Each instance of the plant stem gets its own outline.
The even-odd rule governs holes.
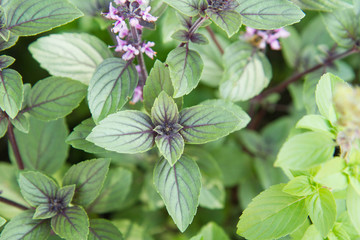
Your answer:
[[[141,37],[139,36],[136,28],[131,26],[131,30],[132,36],[139,52],[139,53],[137,56],[137,60],[140,67],[141,75],[139,79],[139,84],[140,86],[144,86],[147,78],[148,78],[148,74],[145,63],[144,57],[142,52],[141,51],[141,47],[140,45],[141,41]]]
[[[346,57],[355,53],[359,53],[360,51],[358,48],[354,47],[342,53],[332,56],[328,57],[325,61],[314,66],[302,72],[293,75],[283,82],[276,86],[265,91],[253,99],[253,101],[258,102],[273,93],[280,93],[286,89],[288,85],[301,79],[306,75],[332,63],[336,60]]]
[[[14,133],[13,126],[9,119],[8,120],[8,138],[12,147],[12,149],[14,153],[18,167],[21,170],[25,169],[24,168],[24,164],[21,156],[20,153],[16,140]],[[7,117],[8,119],[8,116]]]
[[[203,23],[205,21],[209,18],[207,17],[202,17],[198,18],[190,28],[188,32],[189,40],[191,37],[198,29]],[[181,47],[182,47],[186,45],[186,43],[182,43],[178,46]]]
[[[221,54],[222,56],[224,53],[224,51],[221,45],[216,37],[215,33],[214,32],[211,28],[210,26],[206,26],[206,29],[210,35],[211,38],[217,47],[219,51]]]
[[[16,207],[22,210],[28,210],[29,208],[13,201],[6,198],[0,196],[0,202],[2,202],[6,204],[11,206]],[[0,195],[2,192],[3,191],[0,191]]]

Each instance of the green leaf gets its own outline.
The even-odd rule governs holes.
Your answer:
[[[91,204],[87,209],[88,212],[101,213],[105,213],[117,210],[117,209],[121,209],[122,205],[130,190],[132,182],[132,172],[126,169],[122,168],[111,168],[109,172],[104,183],[101,191],[97,198]]]
[[[1,110],[0,112],[0,138],[1,138],[6,134],[8,127],[8,120],[5,116]]]
[[[9,119],[12,124],[13,124],[16,129],[24,133],[29,133],[30,126],[29,117],[28,119],[28,114],[20,112],[14,119]]]
[[[163,63],[158,60],[157,59],[153,67],[147,80],[143,90],[144,104],[145,108],[147,112],[151,113],[151,109],[153,106],[155,100],[163,90],[165,92],[170,96],[173,96],[174,92],[174,88],[173,88],[170,76],[169,68]],[[173,99],[177,105],[178,109],[181,109],[182,105],[182,98]]]
[[[56,199],[60,200],[64,206],[67,206],[72,202],[75,192],[76,185],[74,184],[66,186],[65,186],[61,188],[58,190]]]
[[[68,207],[51,219],[51,226],[54,232],[61,237],[70,240],[86,240],[89,233],[89,220],[87,215],[85,211],[82,207],[78,206],[74,206],[72,207]]]
[[[163,158],[155,165],[154,174],[154,183],[157,190],[163,199],[168,212],[181,232],[185,231],[192,221],[197,209],[199,202],[199,197],[201,186],[201,175],[197,164],[187,156],[183,155],[176,163],[173,167]]]
[[[289,26],[285,28],[290,34],[290,36],[286,38],[281,38],[280,41],[283,56],[288,66],[292,68],[298,67],[299,60],[300,60],[303,49],[302,41],[300,35],[296,29],[296,28],[292,26]]]
[[[18,36],[11,33],[10,32],[10,36],[8,41],[3,40],[5,39],[0,38],[0,50],[2,51],[7,49],[15,45],[19,37]]]
[[[316,189],[316,187],[311,179],[307,176],[298,176],[289,181],[283,189],[283,192],[287,193],[291,195],[300,196],[306,196],[315,193]]]
[[[14,239],[29,240],[47,240],[50,235],[51,230],[50,226],[49,221],[45,220],[39,220],[33,219],[34,210],[28,210],[23,212],[10,220],[5,226],[0,236],[0,240],[10,240]]]
[[[260,239],[265,240],[276,239],[291,233],[303,224],[307,218],[307,212],[305,204],[305,198],[290,195],[282,191],[284,184],[280,184],[271,187],[263,192],[252,200],[241,216],[237,228],[238,228],[237,233],[247,239],[251,240]]]
[[[225,231],[215,223],[214,222],[210,222],[201,229],[200,233],[195,236],[189,240],[202,240],[200,239],[207,240],[230,240]]]
[[[346,231],[346,230],[343,226],[343,224],[339,223],[335,223],[335,224],[333,228],[328,235],[328,239],[331,240],[352,240]]]
[[[36,207],[36,208],[35,212],[33,216],[33,219],[48,219],[54,217],[57,213],[58,212],[54,209],[52,209],[48,203],[43,203]]]
[[[316,182],[322,185],[332,189],[333,191],[344,190],[348,185],[348,181],[347,176],[342,171],[346,168],[346,164],[345,160],[339,157],[336,157],[322,165],[320,169],[317,172],[314,179]]]
[[[24,36],[35,35],[65,24],[84,15],[76,8],[66,0],[28,0],[25,2],[21,0],[9,0],[2,4],[7,16],[7,22],[6,27],[13,33],[19,36]]]
[[[175,32],[171,35],[171,39],[172,38],[175,40],[186,43],[187,42],[189,41],[189,32],[186,30],[180,29],[182,30],[179,30]]]
[[[175,1],[171,0],[165,0],[163,1],[172,7],[186,15],[191,16],[195,16],[199,13],[198,4],[199,1],[197,0],[179,0]]]
[[[307,239],[316,240],[323,240],[323,238],[320,233],[317,229],[314,224],[313,224],[309,226],[303,236],[301,240],[309,240]]]
[[[234,131],[239,125],[239,121],[237,117],[231,112],[222,107],[216,106],[198,105],[200,106],[196,106],[184,109],[180,112],[180,116],[179,123],[183,128],[179,132],[182,136],[186,143],[195,144],[201,144],[215,140],[225,136]]]
[[[0,227],[1,227],[7,222],[5,218],[4,220],[4,218],[0,216]]]
[[[49,71],[51,75],[67,77],[77,80],[87,85],[94,73],[97,66],[105,59],[112,57],[113,55],[106,44],[96,37],[85,33],[77,34],[79,33],[64,33],[62,34],[53,34],[39,39],[30,45],[29,49],[34,58],[40,63],[41,67]]]
[[[320,188],[317,193],[307,197],[306,203],[309,213],[311,220],[316,227],[324,238],[328,235],[329,231],[333,228],[336,218],[336,205],[334,197],[332,193],[328,189],[324,188]]]
[[[55,199],[58,188],[58,185],[51,179],[45,175],[39,172],[24,172],[19,174],[19,185],[23,196],[27,201],[30,205],[35,206],[48,203],[51,199]]]
[[[85,2],[82,0],[70,0],[70,2],[76,6],[78,8],[86,15],[90,15],[95,16],[102,12],[104,12],[108,11],[110,0],[88,0]]]
[[[225,108],[228,111],[234,114],[238,119],[239,123],[237,127],[236,127],[234,131],[237,131],[246,127],[250,121],[251,120],[247,113],[239,106],[229,101],[220,99],[212,100],[207,100],[201,103],[201,105],[205,105],[221,107]]]
[[[226,32],[229,38],[238,32],[239,28],[240,28],[242,23],[241,16],[238,12],[231,10],[222,11],[218,11],[206,10],[206,12],[213,22],[222,29]]]
[[[153,131],[154,127],[149,116],[139,111],[126,110],[110,115],[100,122],[100,124],[95,127],[86,139],[87,140],[94,143],[99,146],[111,151],[115,151],[121,153],[136,153],[145,152],[152,148],[155,142],[155,132]]]
[[[360,182],[356,179],[352,177],[350,177],[350,183],[347,190],[346,201],[346,205],[348,212],[349,217],[358,234],[360,234],[360,207],[359,203],[360,199]]]
[[[118,228],[113,225],[114,224],[109,221],[104,219],[92,219],[91,221],[90,219],[90,224],[88,240],[109,240],[114,239],[119,240],[123,240],[123,237],[121,233],[118,229]]]
[[[350,7],[350,5],[341,0],[290,0],[293,2],[303,9],[305,10],[324,11],[330,11],[346,7]]]
[[[275,163],[275,166],[278,166],[288,168],[295,170],[306,170],[310,168],[318,165],[332,159],[335,147],[335,144],[330,136],[326,134],[319,132],[309,132],[307,133],[299,134],[287,140],[280,150]]]
[[[336,122],[337,118],[334,105],[333,102],[333,98],[334,92],[336,88],[336,84],[343,83],[344,81],[338,77],[337,77],[330,73],[326,73],[328,74],[323,75],[317,85],[315,94],[316,98],[316,103],[321,114],[331,122],[334,123]]]
[[[14,58],[10,56],[5,55],[1,55],[0,58],[0,70],[2,70],[10,66],[15,62],[15,58]]]
[[[243,24],[250,27],[258,29],[275,29],[279,28],[299,22],[305,15],[296,5],[287,0],[254,0],[250,1],[246,0],[237,0],[239,4],[237,11],[241,14],[242,18]]]
[[[36,118],[44,121],[55,120],[63,117],[67,115],[73,111],[80,103],[86,94],[86,86],[76,81],[72,80],[68,78],[58,77],[49,77],[39,81],[32,89],[29,97],[29,101],[28,106],[24,111],[29,111],[30,114]]]
[[[193,34],[192,34],[190,38],[191,42],[195,43],[196,44],[205,45],[209,44],[209,41],[206,36],[200,33],[195,33]]]
[[[12,69],[5,69],[0,72],[0,106],[11,118],[15,118],[21,108],[21,106],[23,99],[23,87],[22,78],[20,74],[16,71]]]
[[[152,108],[151,113],[152,122],[153,122],[155,126],[157,126],[162,125],[160,126],[166,125],[167,128],[169,126],[167,125],[172,125],[177,123],[179,119],[179,114],[177,106],[172,98],[167,95],[166,92],[162,91],[156,99]]]
[[[102,187],[109,168],[110,163],[110,159],[95,159],[93,160],[84,161],[78,164],[72,166],[66,173],[63,179],[63,185],[76,184],[76,189],[75,193],[72,203],[83,206],[87,206],[96,199]]]
[[[158,135],[155,139],[156,144],[161,154],[168,162],[172,167],[180,158],[184,150],[184,140],[180,134],[178,133],[173,133],[169,135],[163,134],[165,135]]]
[[[138,83],[138,75],[135,66],[129,61],[127,62],[119,58],[110,58],[104,60],[97,68],[90,82],[88,90],[88,97],[89,107],[93,118],[96,124],[107,116],[120,110],[132,95]]]
[[[356,15],[359,15],[360,13],[360,1],[358,0],[353,0],[353,9]]]
[[[168,55],[166,62],[169,66],[170,74],[174,89],[174,99],[190,93],[199,83],[203,67],[203,62],[200,55],[196,51],[189,49],[185,47],[178,47],[171,51]]]
[[[337,43],[341,46],[350,48],[355,45],[360,38],[360,25],[358,20],[360,15],[356,15],[352,8],[347,9],[343,9],[332,12],[325,15],[323,17],[324,24],[330,35],[334,40]]]
[[[65,141],[68,132],[64,118],[49,122],[43,122],[31,117],[29,118],[30,124],[30,130],[28,134],[23,133],[15,129],[14,131],[18,146],[26,169],[42,171],[49,174],[56,172],[64,163],[68,154],[68,146]],[[11,161],[16,162],[11,148],[9,148]]]
[[[96,125],[93,120],[94,119],[90,118],[83,121],[77,126],[75,127],[71,133],[66,139],[66,143],[72,145],[73,148],[80,149],[90,153],[99,154],[108,152],[106,150],[102,148],[97,146],[93,143],[86,140],[86,137],[90,134],[92,130]]]
[[[299,128],[308,129],[314,131],[318,131],[323,133],[327,133],[335,139],[334,128],[329,120],[324,117],[320,115],[306,115],[300,119],[297,123],[295,128]]]
[[[263,53],[254,50],[253,46],[240,40],[234,43],[225,49],[225,52],[223,57],[225,69],[222,79],[222,83],[220,86],[220,93],[223,98],[233,101],[245,101],[257,95],[266,87],[267,87],[272,77],[271,65]]]

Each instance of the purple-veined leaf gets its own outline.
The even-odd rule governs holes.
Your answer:
[[[107,116],[120,110],[132,95],[138,83],[138,75],[135,66],[129,61],[127,62],[119,58],[107,58],[97,68],[89,84],[88,93],[88,97],[89,107],[93,118],[96,124]]]
[[[194,216],[196,213],[199,202],[199,198],[201,186],[201,176],[200,171],[195,161],[184,155],[176,162],[174,166],[171,166],[165,158],[161,158],[160,160],[155,166],[153,178],[157,190],[163,199],[168,212],[181,232],[185,231],[192,221]]]
[[[175,0],[177,1],[171,0],[165,0],[163,1],[172,7],[186,15],[191,16],[195,16],[199,13],[198,4],[199,1],[197,0]]]
[[[169,135],[163,134],[165,135],[159,135],[155,138],[156,144],[160,152],[169,163],[172,166],[179,160],[184,150],[184,140],[180,134],[178,133],[173,133]]]
[[[200,105],[184,109],[180,112],[180,116],[179,123],[183,128],[179,132],[182,136],[186,143],[195,144],[201,144],[215,140],[225,136],[234,131],[238,127],[239,123],[239,119],[232,113],[224,108],[217,106],[212,106]]]
[[[2,38],[0,38],[0,50],[5,50],[11,47],[16,44],[17,41],[19,37],[18,36],[11,33],[10,32],[10,36],[8,40],[9,41],[6,41]]]
[[[35,212],[33,216],[33,219],[47,219],[51,218],[57,214],[58,212],[54,209],[51,208],[48,203],[43,203],[36,207],[36,208]]]
[[[149,116],[139,111],[126,110],[110,115],[100,122],[100,124],[95,127],[86,139],[87,140],[99,146],[111,151],[115,151],[121,153],[138,153],[147,151],[153,147],[155,142],[155,132],[153,131],[154,127],[152,122]]]
[[[228,11],[222,11],[214,12],[216,11],[207,10],[206,12],[209,16],[213,22],[226,32],[229,38],[238,32],[239,28],[240,28],[242,23],[241,16],[238,12],[232,10]]]
[[[121,232],[117,229],[119,228],[115,227],[113,223],[107,220],[103,219],[92,219],[91,221],[90,219],[90,224],[88,240],[115,240],[122,240],[123,238]]]
[[[69,0],[69,1],[82,11],[85,15],[90,15],[95,16],[99,14],[100,12],[104,12],[108,11],[110,1],[111,2],[113,1],[109,0],[88,0],[85,2],[82,0]]]
[[[5,69],[0,72],[0,108],[4,110],[11,118],[15,118],[21,108],[21,106],[23,99],[23,87],[22,78],[20,74],[16,71],[12,69]]]
[[[8,67],[14,63],[15,62],[15,58],[14,58],[10,56],[5,55],[1,55],[0,58],[0,70],[4,69]]]
[[[152,120],[155,126],[162,125],[168,125],[177,123],[179,118],[179,115],[177,106],[172,98],[167,95],[166,92],[162,91],[156,99],[152,108],[151,113]]]

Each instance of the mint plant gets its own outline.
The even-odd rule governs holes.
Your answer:
[[[359,82],[360,24],[360,0],[315,1],[311,0],[71,0],[1,0],[0,5],[0,50],[6,51],[0,57],[0,147],[1,154],[0,169],[0,240],[31,239],[191,239],[264,239],[360,239],[359,203],[360,199],[359,156]],[[24,53],[29,53],[35,61],[27,59]]]

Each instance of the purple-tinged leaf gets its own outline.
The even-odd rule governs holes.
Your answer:
[[[123,237],[121,233],[115,225],[111,222],[107,220],[103,219],[92,219],[91,221],[90,219],[90,224],[88,240],[123,240]]]
[[[93,159],[95,160],[84,161],[78,164],[72,166],[66,173],[63,179],[63,185],[76,184],[76,188],[74,197],[72,202],[79,205],[86,206],[96,199],[102,187],[109,168],[110,163],[110,159]]]
[[[209,16],[213,22],[226,32],[229,38],[235,34],[236,33],[237,33],[242,24],[241,15],[237,12],[233,10],[226,11],[215,11],[207,10],[206,12]]]
[[[188,42],[189,40],[189,32],[186,30],[182,29],[180,30],[179,30],[172,34],[171,37],[172,38],[175,40],[182,42]]]
[[[177,1],[171,0],[164,0],[164,2],[184,14],[190,16],[195,16],[199,13],[198,4],[199,1],[197,0],[175,0]]]
[[[155,138],[156,144],[160,152],[169,163],[172,166],[179,160],[184,150],[184,140],[180,134],[178,133],[173,133],[169,135],[163,134],[165,135],[159,135]]]
[[[3,40],[5,39],[0,38],[0,50],[5,50],[11,47],[16,44],[17,41],[19,37],[18,36],[11,33],[8,41]]]
[[[89,220],[87,215],[85,211],[82,207],[78,206],[69,207],[65,208],[62,212],[58,214],[51,219],[51,226],[54,232],[61,237],[70,240],[86,240],[89,232]]]
[[[86,139],[87,140],[99,146],[111,151],[115,151],[121,153],[135,153],[146,152],[154,146],[156,133],[153,131],[154,127],[152,122],[149,116],[139,111],[134,111],[128,110],[126,111],[122,111],[110,115],[100,122],[100,124],[95,127]]]
[[[37,207],[33,216],[33,219],[47,219],[51,218],[57,214],[58,213],[55,209],[51,208],[49,204],[47,203],[43,203],[45,204],[41,204]]]
[[[66,207],[71,203],[75,193],[76,187],[76,185],[74,184],[66,186],[65,186],[59,189],[57,193],[56,199],[60,202],[63,207]]]
[[[191,42],[202,45],[206,45],[209,44],[209,41],[206,36],[200,33],[194,33],[191,37],[191,39],[190,37]]]
[[[23,99],[23,87],[22,78],[20,74],[16,71],[12,69],[5,69],[0,72],[0,108],[6,112],[11,118],[15,118],[21,108],[22,103]]]
[[[224,108],[217,106],[212,106],[201,105],[193,107],[184,109],[180,112],[180,118],[179,123],[183,128],[179,132],[182,136],[186,143],[195,144],[201,144],[215,140],[225,136],[232,132],[237,128],[239,124],[239,120],[233,113],[229,111]]]
[[[20,174],[19,179],[19,185],[23,196],[31,206],[39,206],[37,205],[48,203],[50,199],[55,199],[58,188],[57,184],[51,179],[45,175],[39,172],[25,172]]]
[[[166,124],[166,126],[174,124],[178,122],[179,116],[178,110],[177,106],[172,98],[167,95],[166,92],[162,91],[156,99],[152,108],[151,113],[152,120],[155,126],[161,125],[165,127]]]
[[[15,59],[16,58],[10,57],[12,56],[3,55],[1,56],[0,57],[0,70],[4,69],[8,67],[14,63]]]

